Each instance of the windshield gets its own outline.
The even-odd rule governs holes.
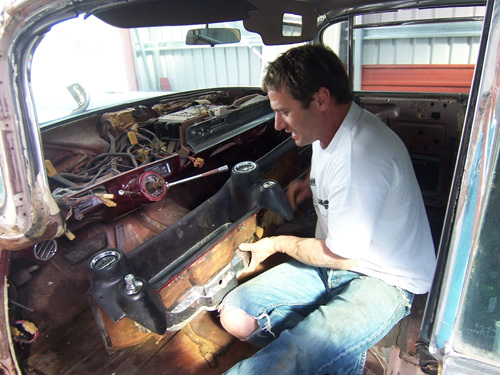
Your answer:
[[[31,72],[32,87],[38,119],[41,124],[106,106],[158,95],[197,89],[220,87],[259,87],[262,70],[266,62],[275,57],[280,49],[276,47],[264,47],[259,35],[245,30],[240,22],[234,22],[210,25],[210,28],[238,28],[241,32],[241,42],[234,44],[212,46],[208,45],[186,46],[186,36],[190,29],[207,27],[202,25],[123,29],[113,27],[92,16],[86,19],[78,18],[55,25],[40,43],[34,54]]]

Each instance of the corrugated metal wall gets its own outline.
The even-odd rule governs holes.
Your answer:
[[[183,91],[203,88],[237,86],[260,86],[262,47],[261,39],[246,33],[242,33],[242,42],[230,45],[202,46],[187,46],[184,42],[187,31],[191,27],[163,27],[136,29],[131,32],[131,38],[137,74],[138,86],[141,91],[162,91],[160,79],[167,79],[172,91]]]
[[[362,64],[472,64],[476,62],[481,32],[481,25],[477,23],[465,22],[456,23],[432,25],[418,25],[406,26],[397,33],[395,38],[394,28],[377,28],[356,30],[355,41],[362,40]]]
[[[421,24],[397,26],[356,28],[354,36],[354,54],[355,58],[354,77],[361,77],[362,66],[370,65],[399,64],[475,64],[477,60],[482,24],[482,22],[442,22],[434,24]],[[426,10],[411,10],[362,16],[356,18],[356,23],[362,25],[376,24],[382,22],[427,19],[437,19],[458,18],[479,17],[484,15],[484,7],[469,7],[465,8],[432,9]],[[355,79],[354,86],[355,90],[360,90],[361,84],[360,79]]]
[[[402,26],[399,31],[395,33],[394,28],[381,27],[357,30],[356,38],[363,41],[362,54],[362,64],[369,64],[475,64],[481,32],[481,23],[461,22],[446,23]],[[366,24],[396,21],[430,19],[463,18],[484,16],[485,7],[465,7],[463,8],[452,8],[420,10],[420,9],[369,15],[358,18],[359,23]],[[418,38],[413,37],[418,34]]]
[[[397,12],[377,13],[356,17],[356,23],[362,23],[364,24],[397,21],[416,20],[430,19],[447,18],[477,17],[484,16],[485,12],[485,7],[481,6],[482,7],[457,7],[426,9],[419,9],[401,10]]]

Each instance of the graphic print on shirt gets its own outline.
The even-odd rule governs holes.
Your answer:
[[[329,207],[329,202],[327,199],[323,200],[324,199],[317,198],[317,194],[313,194],[314,199],[313,200],[313,204],[316,209],[318,209],[318,204],[324,207],[324,209],[328,209]],[[316,182],[315,178],[311,178],[310,181],[310,185],[312,190],[316,190],[312,187],[316,188]]]
[[[328,209],[329,207],[329,202],[328,200],[324,200],[318,199],[318,204],[322,205],[325,209]]]
[[[316,183],[315,179],[311,177],[310,180],[310,186],[312,193],[312,202],[316,213],[318,214],[319,210],[318,204],[316,198],[317,194],[316,189]]]

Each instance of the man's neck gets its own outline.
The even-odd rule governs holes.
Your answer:
[[[345,119],[351,107],[352,103],[348,103],[346,104],[333,104],[327,114],[328,117],[325,128],[324,135],[320,141],[320,145],[323,149],[327,148]]]

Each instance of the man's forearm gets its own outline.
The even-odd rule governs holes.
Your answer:
[[[271,238],[275,252],[285,253],[303,263],[314,266],[348,270],[352,269],[355,265],[358,259],[343,258],[331,252],[327,247],[324,239],[308,238],[304,238],[282,235]]]

